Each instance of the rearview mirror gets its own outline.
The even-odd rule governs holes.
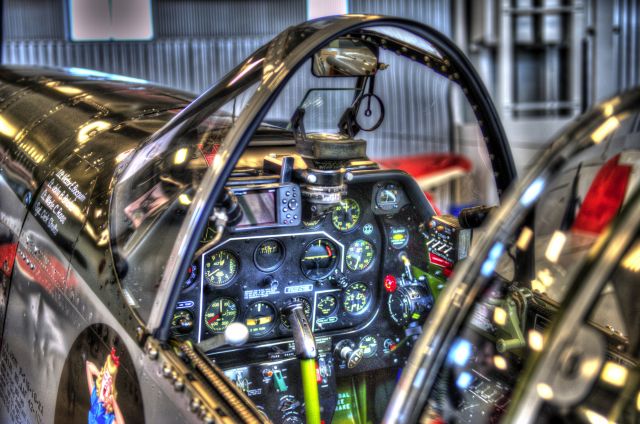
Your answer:
[[[342,77],[367,76],[375,74],[378,66],[377,55],[376,51],[359,40],[346,38],[340,38],[333,41],[316,53],[313,58],[312,71],[313,75],[320,77]]]

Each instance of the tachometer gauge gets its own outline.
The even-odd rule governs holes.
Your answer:
[[[174,334],[178,335],[182,335],[187,334],[191,332],[194,326],[194,321],[193,314],[188,310],[177,310],[174,314],[172,318],[171,326],[171,330]]]
[[[276,325],[276,311],[274,306],[267,302],[263,301],[259,301],[252,304],[246,313],[245,318],[245,324],[247,327],[250,335],[259,336],[266,334]]]
[[[264,272],[270,272],[275,270],[285,261],[285,250],[283,245],[278,240],[272,239],[268,239],[259,244],[254,252],[254,262],[257,268]]]
[[[338,252],[334,243],[327,239],[318,239],[308,244],[301,258],[301,266],[303,274],[310,279],[318,280],[327,277],[334,269],[336,265],[338,257]]]
[[[302,297],[297,297],[290,299],[284,303],[289,304],[296,302],[302,303],[304,313],[308,320],[312,319],[311,318],[311,306],[309,302],[306,298]],[[288,319],[282,313],[281,315],[282,319],[282,323],[286,328],[290,328],[290,323]]]
[[[197,282],[198,272],[198,266],[195,262],[188,268],[187,273],[187,278],[183,283],[183,290],[185,290],[189,288],[195,286],[193,285]]]
[[[369,358],[373,357],[376,353],[378,348],[378,344],[376,338],[371,335],[367,335],[361,339],[358,347],[361,349],[365,358]]]
[[[349,285],[344,291],[343,306],[348,313],[356,315],[364,312],[369,302],[371,295],[369,287],[364,282],[356,282]]]
[[[344,232],[350,231],[355,227],[359,220],[361,215],[360,205],[354,200],[349,198],[345,198],[340,203],[332,212],[332,222],[335,228]]]
[[[230,324],[237,318],[238,310],[236,303],[230,299],[223,296],[212,301],[205,310],[204,317],[205,324],[207,328],[216,333],[223,332],[227,327]]]
[[[348,247],[346,255],[346,263],[348,268],[353,271],[361,271],[367,268],[371,263],[375,255],[373,247],[371,243],[363,239],[359,239],[355,241]]]
[[[204,280],[210,285],[214,287],[221,287],[227,284],[236,276],[238,269],[238,260],[234,254],[227,250],[220,250],[205,258],[204,269]]]
[[[336,310],[337,302],[336,298],[332,295],[328,294],[327,295],[323,295],[318,298],[317,306],[316,307],[317,311],[317,315],[321,317],[325,317],[330,315]]]

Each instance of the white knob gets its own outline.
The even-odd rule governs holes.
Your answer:
[[[229,324],[224,333],[225,343],[232,346],[240,346],[246,343],[249,337],[249,332],[247,327],[245,324],[238,322],[234,322]]]

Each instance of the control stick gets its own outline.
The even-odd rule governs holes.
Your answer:
[[[240,346],[245,344],[249,337],[249,332],[247,326],[239,322],[235,322],[228,325],[224,332],[201,342],[197,345],[205,352],[207,352],[226,345],[235,346]]]
[[[283,308],[282,312],[290,324],[292,329],[296,356],[300,359],[303,388],[306,410],[306,420],[307,424],[320,424],[320,407],[317,380],[316,377],[316,365],[317,349],[315,344],[315,340],[308,321],[304,313],[303,303],[299,302],[293,302]]]

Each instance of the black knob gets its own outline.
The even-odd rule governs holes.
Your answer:
[[[356,367],[360,363],[364,356],[364,352],[360,349],[355,347],[354,343],[349,340],[341,340],[336,346],[334,350],[335,355],[340,359],[346,361],[347,365],[349,369]]]
[[[346,276],[339,274],[337,275],[331,276],[330,279],[331,283],[338,287],[343,289],[346,288],[349,283],[349,281]]]
[[[262,286],[273,290],[277,289],[279,283],[278,282],[274,277],[269,275],[264,278],[262,282]]]

